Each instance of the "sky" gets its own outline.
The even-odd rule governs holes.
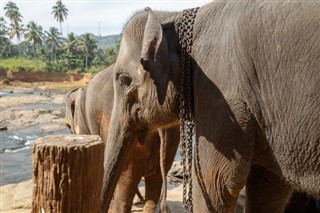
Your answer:
[[[145,7],[149,7],[154,10],[171,11],[179,11],[185,9],[204,5],[210,2],[210,0],[141,0],[61,0],[69,10],[67,18],[62,24],[63,31],[64,35],[69,32],[73,32],[78,35],[89,32],[99,36],[99,24],[100,26],[100,35],[104,36],[109,35],[120,34],[124,25],[135,12],[144,9]],[[22,21],[25,26],[28,22],[32,20],[43,27],[43,30],[48,30],[51,26],[56,27],[60,30],[59,23],[56,21],[51,13],[53,4],[55,5],[56,0],[10,0],[16,3],[23,17]],[[4,16],[5,14],[4,8],[8,0],[0,0],[0,16]],[[9,23],[9,21],[6,17],[7,23]]]

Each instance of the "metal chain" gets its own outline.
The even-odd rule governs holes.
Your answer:
[[[183,167],[183,205],[185,209],[189,210],[189,212],[193,212],[192,194],[192,161],[193,151],[192,146],[193,139],[192,139],[194,132],[193,110],[192,69],[192,61],[191,54],[193,38],[193,26],[196,15],[199,8],[191,8],[183,11],[181,18],[180,16],[179,35],[179,39],[181,59],[180,84],[180,89],[179,98],[180,104],[179,108],[180,126],[180,143],[181,159],[181,163]]]

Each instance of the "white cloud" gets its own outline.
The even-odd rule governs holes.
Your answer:
[[[63,0],[64,3],[69,10],[67,20],[62,23],[64,34],[67,30],[70,32],[74,32],[77,34],[81,34],[86,32],[90,32],[94,34],[98,34],[99,24],[100,21],[100,31],[102,35],[119,34],[121,31],[124,25],[132,15],[133,13],[146,7],[150,7],[154,10],[175,11],[203,5],[211,1],[207,0],[203,1],[179,0],[167,0],[161,1],[157,0],[141,1],[136,0],[134,1],[123,0],[118,1],[106,0],[94,0],[90,1],[86,0]],[[52,7],[55,3],[55,0],[12,0],[18,6],[23,17],[23,22],[25,25],[32,20],[43,26],[44,30],[48,30],[49,27],[53,26],[59,28],[59,23],[55,21],[51,13]],[[3,9],[8,0],[0,0],[0,7],[1,5],[0,16],[4,15]]]

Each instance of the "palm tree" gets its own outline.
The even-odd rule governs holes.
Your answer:
[[[5,5],[4,10],[6,11],[5,14],[10,20],[12,23],[15,19],[16,20],[17,17],[21,18],[22,17],[20,13],[19,13],[19,9],[14,2],[10,1]],[[20,14],[20,17],[19,15]],[[20,20],[21,22],[21,19]]]
[[[36,56],[36,44],[42,45],[43,34],[42,30],[42,26],[38,25],[37,24],[36,22],[32,21],[31,21],[27,24],[26,28],[26,32],[24,36],[25,36],[26,41],[30,44],[32,44],[34,53]]]
[[[55,63],[56,61],[56,50],[61,47],[60,46],[62,42],[63,39],[62,38],[60,35],[61,35],[58,30],[58,29],[54,27],[50,27],[49,31],[45,31],[46,36],[45,41],[47,45],[52,51],[54,58],[53,58]]]
[[[15,36],[17,40],[17,44],[19,44],[22,37],[23,37],[24,33],[24,25],[22,24],[18,21],[15,21],[10,24],[9,33],[9,39],[12,40]],[[18,50],[18,54],[20,57],[20,50],[19,46],[17,46]]]
[[[92,33],[84,33],[80,38],[79,44],[78,47],[84,52],[85,56],[85,61],[86,69],[88,66],[88,58],[89,54],[94,52],[95,49],[97,49],[97,41],[95,37]]]
[[[4,18],[4,17],[1,16],[0,19],[0,36],[5,36],[7,33],[8,29],[6,25],[7,23]]]
[[[74,33],[72,32],[70,33],[68,33],[67,38],[64,43],[63,46],[64,51],[74,54],[77,50],[76,51],[77,39]]]
[[[23,25],[21,24],[22,20],[22,16],[23,17],[19,11],[19,9],[15,3],[11,1],[9,1],[4,8],[5,12],[6,10],[5,15],[9,18],[11,22],[9,32],[9,37],[11,41],[16,35],[17,40],[17,42],[18,44],[23,33]]]
[[[11,40],[14,37],[16,37],[17,41],[18,44],[24,33],[24,25],[22,24],[18,21],[15,21],[10,24],[9,37]]]
[[[7,24],[4,18],[5,17],[0,17],[0,47],[1,45],[0,52],[0,57],[2,56],[4,52],[7,48],[7,47],[10,43],[9,39],[7,37],[8,31],[8,27],[5,25]]]
[[[60,23],[60,30],[62,37],[63,35],[62,30],[62,26],[61,23],[65,20],[63,19],[67,19],[68,11],[68,10],[64,4],[63,5],[62,0],[57,0],[56,5],[55,4],[52,8],[52,13],[50,14],[53,14],[55,19]]]

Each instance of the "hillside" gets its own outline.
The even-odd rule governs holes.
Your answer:
[[[114,46],[115,42],[119,39],[120,39],[121,34],[120,36],[120,34],[116,35],[100,36],[96,36],[96,38],[98,42],[98,47],[102,49],[109,48],[115,47]]]

